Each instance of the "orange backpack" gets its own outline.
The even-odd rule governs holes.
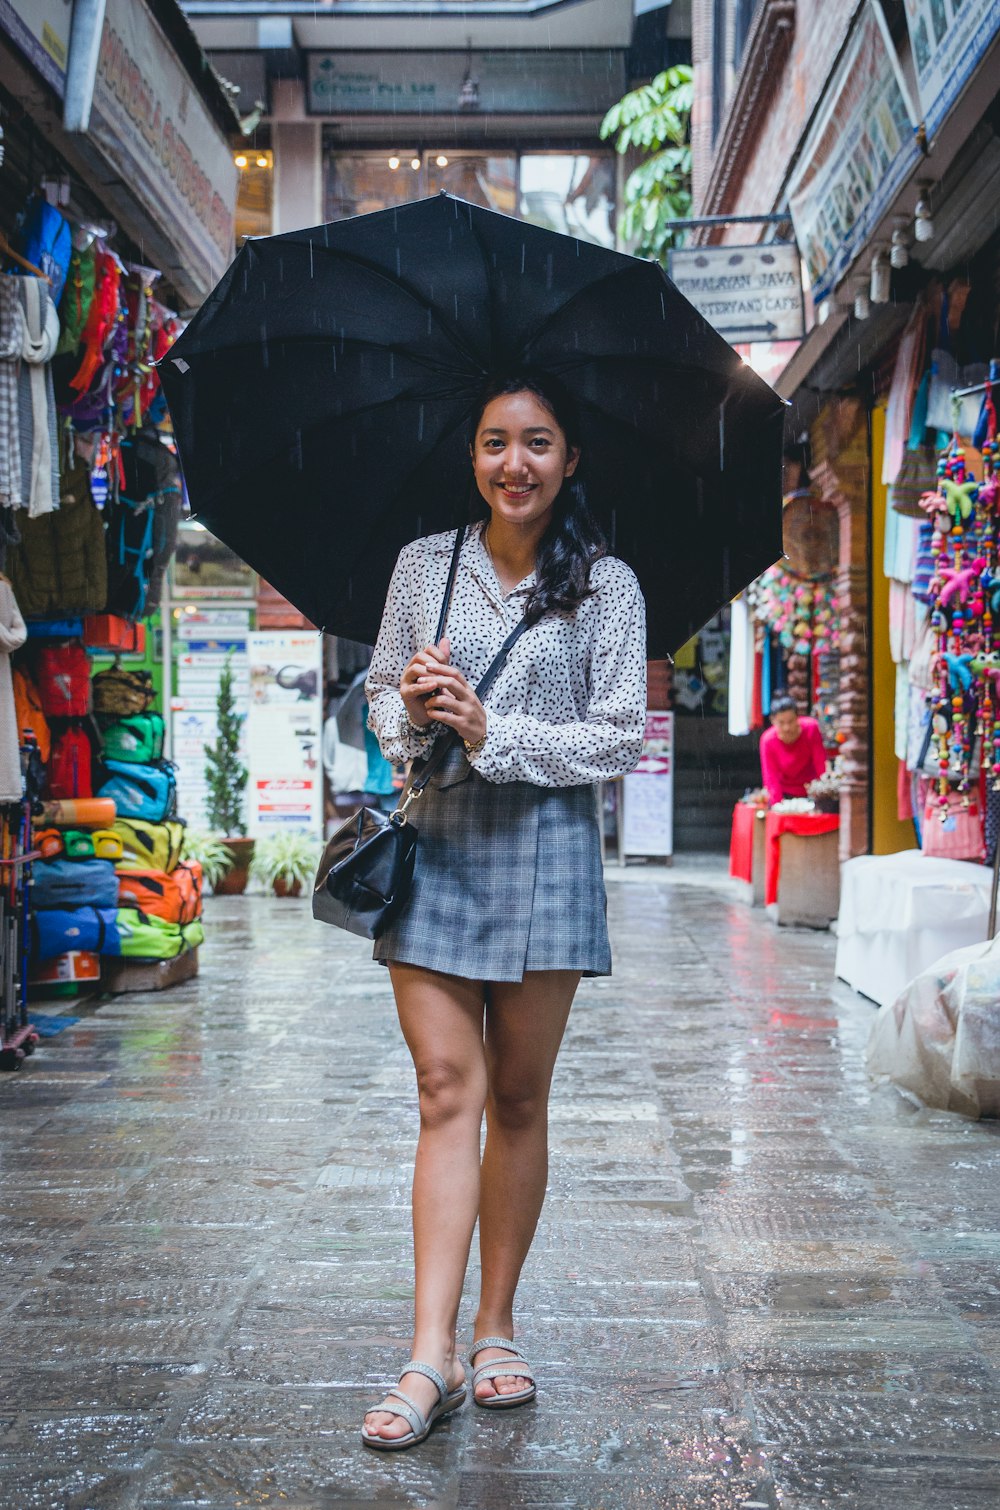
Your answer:
[[[24,670],[16,667],[13,671],[13,686],[18,733],[29,728],[34,734],[43,764],[49,761],[51,750],[51,739],[49,726],[35,684]]]
[[[184,925],[191,923],[201,916],[202,873],[200,863],[189,860],[182,862],[169,874],[153,869],[121,869],[118,873],[119,890],[118,905],[122,908],[136,908],[142,912],[168,922]]]

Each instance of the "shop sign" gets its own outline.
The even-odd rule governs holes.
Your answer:
[[[626,92],[625,53],[617,49],[540,50],[506,50],[466,52],[431,51],[385,52],[311,52],[307,58],[307,109],[316,115],[365,114],[409,115],[603,113]]]
[[[789,204],[795,232],[815,300],[827,298],[867,242],[921,155],[915,134],[916,112],[908,97],[879,3],[869,0],[859,14],[840,62],[829,80],[814,123],[805,140],[789,186]]]
[[[228,663],[233,672],[233,694],[238,711],[245,712],[249,704],[250,683],[247,650],[250,614],[247,610],[207,608],[192,614],[185,609],[177,623],[176,696],[172,698],[172,759],[175,765],[179,796],[179,808],[192,829],[208,827],[207,802],[209,791],[206,773],[205,747],[218,739],[217,703],[220,675]],[[246,762],[246,720],[241,729],[241,759]]]
[[[237,171],[229,147],[167,39],[145,6],[132,0],[107,0],[88,135],[177,251],[185,276],[207,295],[233,256]]]
[[[742,246],[724,245],[675,249],[670,252],[669,271],[674,284],[714,328],[731,343],[801,339],[804,334],[804,315],[799,253],[794,242],[770,242],[762,245]]]
[[[933,138],[947,113],[982,60],[1000,29],[1000,0],[911,0],[904,1],[917,80],[919,101],[928,138]]]
[[[6,34],[60,98],[64,95],[73,0],[0,0],[0,30]]]
[[[649,711],[646,715],[646,726],[643,752],[636,770],[625,777],[622,784],[623,798],[622,858],[628,855],[669,858],[673,851],[674,713],[667,711]]]
[[[250,696],[247,723],[247,760],[249,771],[248,831],[255,836],[295,828],[318,834],[322,831],[323,775],[321,755],[322,723],[322,639],[316,632],[256,631],[248,637]]]

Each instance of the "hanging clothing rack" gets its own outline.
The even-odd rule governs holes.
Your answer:
[[[987,380],[979,384],[961,389],[952,390],[951,397],[956,399],[974,395],[978,393],[983,393],[990,389],[1000,387],[1000,376]]]

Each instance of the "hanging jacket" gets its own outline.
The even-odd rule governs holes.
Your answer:
[[[89,467],[80,461],[61,475],[60,509],[31,520],[23,513],[18,521],[21,542],[8,550],[7,569],[23,612],[30,617],[104,612],[107,598],[107,572],[104,526],[100,512],[94,506],[89,491]]]

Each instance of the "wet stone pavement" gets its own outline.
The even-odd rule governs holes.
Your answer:
[[[166,994],[109,999],[41,1049],[19,1074],[0,1077],[0,1504],[4,1510],[129,1510],[428,1506],[440,1510],[758,1510],[864,1506],[868,1510],[980,1510],[1000,1504],[1000,1150],[997,1127],[921,1111],[866,1083],[861,1056],[872,1007],[832,981],[833,939],[782,931],[732,900],[721,869],[679,868],[608,877],[618,967],[612,980],[583,983],[557,1070],[552,1104],[550,1193],[523,1282],[519,1333],[540,1374],[536,1405],[494,1416],[467,1406],[418,1450],[389,1458],[362,1450],[356,1434],[363,1410],[406,1356],[410,1301],[408,1170],[417,1127],[410,1066],[395,1024],[388,979],[362,943],[312,923],[305,903],[259,898],[212,900],[200,979]],[[461,1320],[467,1345],[475,1285],[471,1273]]]

